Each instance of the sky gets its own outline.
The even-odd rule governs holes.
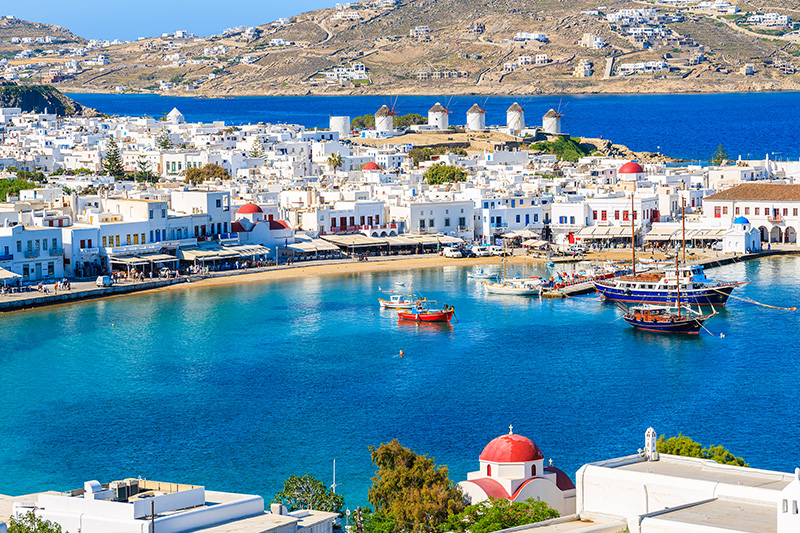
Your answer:
[[[12,15],[20,19],[58,25],[69,29],[78,35],[86,38],[134,40],[140,37],[148,37],[184,29],[199,36],[221,33],[225,28],[242,25],[254,26],[317,9],[335,6],[338,0],[143,0],[118,1],[114,0],[17,0],[13,2],[4,2],[2,15]]]

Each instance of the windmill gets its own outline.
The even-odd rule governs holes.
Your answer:
[[[397,97],[393,102],[390,101],[391,106],[384,104],[375,114],[375,128],[378,134],[388,134],[394,132],[394,116],[396,115]]]
[[[486,112],[483,107],[476,103],[467,111],[467,130],[472,131],[481,131],[486,129],[486,120],[485,118]],[[484,107],[488,100],[488,96],[484,101]]]
[[[543,129],[546,134],[553,134],[558,135],[562,134],[562,118],[564,118],[564,112],[568,104],[562,106],[564,100],[560,100],[558,105],[551,108],[543,117]]]
[[[447,130],[449,127],[449,114],[451,114],[449,107],[452,97],[448,100],[445,100],[445,104],[443,105],[438,101],[428,112],[428,123],[430,127],[435,127],[439,130]]]

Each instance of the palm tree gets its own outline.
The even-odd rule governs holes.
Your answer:
[[[334,153],[329,156],[327,160],[328,165],[333,168],[334,172],[339,168],[343,167],[343,159],[341,155],[337,153]]]

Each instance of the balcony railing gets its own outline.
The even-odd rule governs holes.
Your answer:
[[[12,261],[14,256],[12,254],[8,254],[4,255],[0,254],[0,261]]]
[[[26,250],[24,253],[24,257],[27,258],[34,258],[39,257],[40,253],[38,250]]]
[[[767,217],[768,222],[769,222],[777,224],[782,223],[784,222],[784,218],[780,215],[771,215]]]
[[[64,254],[64,249],[62,248],[51,248],[50,251],[50,255],[53,256],[63,256]]]
[[[81,248],[79,251],[80,254],[91,255],[95,255],[99,254],[99,248]]]

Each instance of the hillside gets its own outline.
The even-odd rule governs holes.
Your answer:
[[[95,116],[99,113],[93,109],[85,107],[60,92],[52,86],[38,85],[27,85],[21,86],[12,82],[0,81],[0,107],[18,107],[24,111],[41,113],[46,110],[61,116]]]
[[[141,91],[204,96],[303,94],[518,94],[800,90],[800,76],[794,72],[800,51],[800,36],[790,31],[767,31],[744,23],[744,14],[726,15],[625,0],[606,2],[600,12],[596,3],[585,0],[400,0],[393,4],[384,0],[372,0],[300,14],[292,18],[207,38],[179,35],[87,49],[72,72],[56,75],[51,68],[30,66],[34,59],[27,60],[31,80],[47,80],[68,91]],[[643,21],[611,22],[606,17],[623,9],[658,9],[658,14]],[[800,17],[788,0],[776,2],[782,14]],[[587,33],[604,44],[596,49],[580,45]],[[543,40],[520,40],[520,34],[545,34]],[[741,9],[759,9],[752,0]]]

